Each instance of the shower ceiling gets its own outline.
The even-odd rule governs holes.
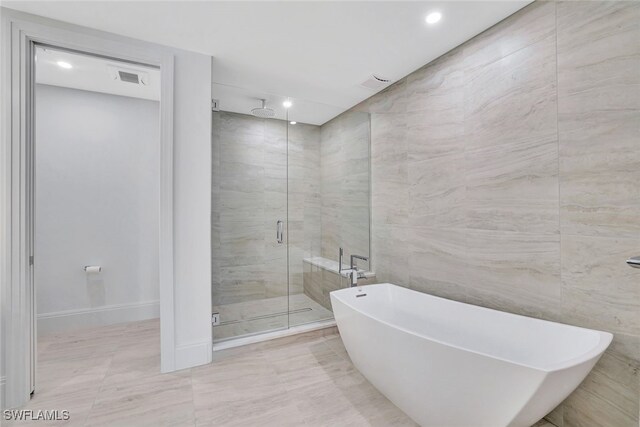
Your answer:
[[[325,107],[310,110],[306,122],[321,124],[376,92],[359,85],[374,74],[396,81],[510,15],[531,1],[516,1],[361,2],[355,1],[331,2],[290,2],[142,1],[138,2],[78,1],[2,1],[4,6],[68,22],[214,56],[213,80],[221,87],[230,86],[257,93],[253,98],[228,100],[234,107],[228,110],[246,113],[256,106],[261,93],[278,94]],[[430,26],[424,18],[433,11],[442,12],[442,20]]]

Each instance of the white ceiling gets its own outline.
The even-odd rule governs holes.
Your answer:
[[[377,2],[345,1],[255,2],[173,1],[52,1],[3,1],[3,6],[60,20],[166,45],[208,54],[214,57],[213,82],[232,87],[228,92],[256,93],[255,98],[244,104],[238,99],[220,97],[223,110],[225,101],[246,113],[257,104],[261,93],[275,94],[325,106],[312,113],[307,122],[319,124],[376,93],[359,85],[373,73],[395,81],[399,79],[488,28],[528,4],[530,0],[517,1],[445,1],[407,2],[399,1]],[[425,24],[425,16],[431,11],[440,11],[444,18],[433,26]]]
[[[285,120],[295,121],[300,123],[321,124],[342,113],[345,109],[337,106],[319,103],[304,99],[279,95],[252,89],[239,88],[225,85],[214,84],[212,88],[213,98],[220,100],[220,110],[229,111],[246,114],[250,113],[251,109],[261,106],[261,99],[265,99],[267,107],[273,109],[276,113],[275,118]],[[283,107],[284,100],[290,100],[293,104],[292,108],[287,109]]]
[[[36,83],[99,92],[123,96],[154,100],[160,100],[160,71],[156,69],[87,55],[78,54],[62,50],[40,47],[36,47]],[[137,84],[116,80],[116,73],[120,70],[144,76],[145,84]],[[58,65],[59,60],[71,65],[70,69],[63,68]]]

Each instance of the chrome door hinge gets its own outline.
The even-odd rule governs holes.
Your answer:
[[[34,265],[34,256],[32,255],[30,256],[29,257],[29,264],[30,266]]]

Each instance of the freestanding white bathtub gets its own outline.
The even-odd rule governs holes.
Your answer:
[[[530,426],[546,415],[575,389],[590,371],[612,340],[612,334],[507,313],[437,297],[389,284],[380,284],[338,290],[330,293],[335,317],[343,342],[354,364],[369,381],[397,406],[422,426],[437,427],[469,427]]]

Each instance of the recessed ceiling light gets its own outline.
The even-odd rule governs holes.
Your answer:
[[[290,121],[290,124],[293,125],[294,125],[298,123],[295,121]]]
[[[426,18],[426,22],[429,24],[434,24],[441,20],[442,16],[443,15],[439,12],[433,12],[429,14],[428,14]]]
[[[71,69],[72,67],[73,66],[69,63],[64,61],[57,61],[57,65],[62,68],[67,69]]]
[[[283,102],[283,106],[286,108],[290,108],[292,106],[292,102],[290,100],[286,100]]]

